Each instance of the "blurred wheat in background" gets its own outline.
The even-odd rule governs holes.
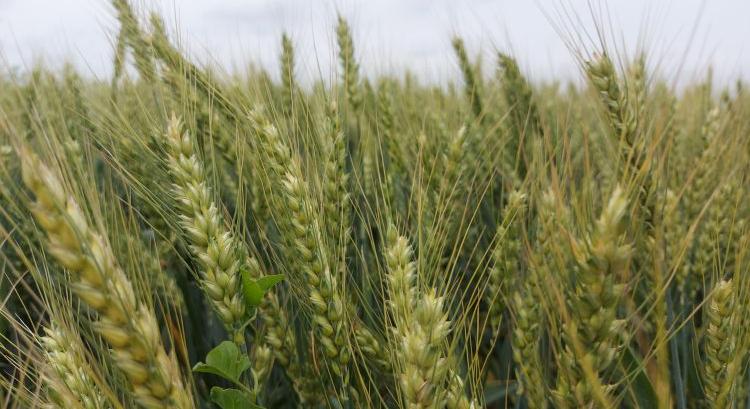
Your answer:
[[[486,73],[458,36],[451,41],[462,78],[445,86],[430,85],[413,76],[364,76],[350,25],[339,15],[335,31],[340,68],[333,82],[300,83],[293,37],[280,37],[279,76],[258,69],[231,76],[216,66],[193,63],[157,14],[143,15],[124,0],[111,0],[118,21],[113,76],[105,81],[84,78],[73,67],[51,71],[40,64],[25,74],[0,74],[0,399],[3,408],[423,408],[742,408],[750,406],[750,254],[749,207],[750,99],[742,84],[716,90],[710,76],[678,90],[652,70],[646,53],[627,56],[608,46],[576,50],[584,81],[566,86],[528,81],[512,54],[497,52],[494,72]]]

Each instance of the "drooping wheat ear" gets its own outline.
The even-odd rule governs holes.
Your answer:
[[[331,256],[324,240],[324,227],[316,206],[313,202],[310,185],[304,178],[300,162],[298,157],[292,157],[290,149],[281,138],[276,127],[267,120],[260,110],[251,111],[250,119],[258,136],[259,147],[267,159],[264,164],[277,205],[282,207],[275,216],[286,247],[286,259],[293,271],[303,273],[302,277],[289,277],[293,280],[301,280],[306,287],[314,310],[313,322],[320,334],[320,345],[331,366],[332,371],[341,378],[344,383],[348,383],[347,368],[351,355],[346,324],[346,300],[342,297],[336,274],[331,269]]]
[[[682,123],[682,119],[678,113],[680,107],[680,103],[677,97],[670,92],[666,97],[663,108],[666,112],[664,116],[666,123],[663,132],[665,144],[671,144],[675,148],[669,152],[668,159],[672,164],[667,171],[666,180],[668,188],[676,191],[680,183],[682,183],[686,174],[688,174],[688,159],[690,155],[686,155],[686,147]]]
[[[460,37],[454,37],[452,41],[452,45],[457,58],[458,58],[459,67],[462,73],[464,82],[464,92],[471,105],[473,115],[477,118],[481,119],[483,113],[482,88],[481,79],[477,78],[476,72],[469,59],[464,42]]]
[[[750,232],[745,231],[743,235],[738,240],[738,266],[745,270],[735,270],[734,277],[730,283],[733,288],[733,292],[731,296],[730,339],[727,343],[732,349],[729,355],[730,359],[726,366],[726,371],[723,384],[719,390],[716,400],[716,408],[727,408],[736,407],[737,403],[746,398],[747,390],[745,385],[747,362],[750,350],[750,303],[748,295],[748,282],[746,264],[748,255],[745,249],[750,249]]]
[[[399,234],[395,226],[391,225],[387,230],[385,256],[389,295],[388,304],[394,324],[397,328],[410,322],[411,315],[413,311],[413,304],[417,294],[415,286],[416,274],[416,265],[412,258],[412,251],[407,239]]]
[[[629,99],[632,105],[631,108],[634,114],[636,123],[643,122],[645,118],[648,87],[648,81],[646,69],[646,57],[642,52],[634,60],[630,66],[628,72],[627,86],[628,92],[631,96]]]
[[[173,189],[176,200],[181,210],[181,222],[186,238],[195,257],[201,267],[201,283],[204,291],[211,301],[216,312],[237,343],[244,344],[244,338],[242,329],[245,319],[245,306],[240,287],[241,282],[240,269],[244,261],[241,257],[240,244],[225,223],[213,199],[203,164],[195,151],[194,142],[187,132],[183,133],[180,121],[173,115],[168,125],[165,135],[165,140],[168,150],[168,165],[170,172],[174,178]]]
[[[508,107],[515,111],[514,117],[515,125],[520,133],[524,128],[533,131],[539,131],[541,126],[538,107],[534,101],[531,86],[520,70],[517,62],[512,56],[502,53],[498,53],[499,65],[502,70],[502,76],[504,95]]]
[[[448,140],[442,158],[442,174],[439,187],[436,193],[440,196],[435,201],[439,203],[443,202],[443,209],[440,209],[443,234],[452,237],[455,233],[455,229],[462,224],[463,215],[463,206],[466,206],[465,200],[466,186],[462,181],[467,175],[466,147],[468,131],[464,125],[454,134],[453,138]]]
[[[72,101],[74,114],[65,120],[68,125],[68,130],[72,141],[77,143],[80,139],[84,139],[93,133],[93,126],[88,101],[83,93],[83,85],[82,80],[72,65],[67,64],[64,68],[64,75],[66,94]],[[76,154],[80,157],[80,151]]]
[[[264,195],[263,200],[271,210],[283,240],[283,245],[291,271],[299,272],[308,267],[304,264],[315,256],[308,253],[304,259],[296,257],[297,250],[294,238],[296,233],[285,209],[280,209],[287,200],[284,188],[284,177],[292,166],[291,151],[281,138],[276,127],[267,119],[262,109],[256,108],[250,112],[248,119],[257,136],[255,148],[267,159],[263,161],[263,180],[270,194]],[[266,341],[273,346],[277,360],[286,370],[302,402],[320,402],[320,396],[317,386],[306,381],[308,374],[299,367],[296,337],[290,326],[286,313],[280,308],[278,298],[270,293],[261,306],[262,317],[266,325]],[[304,286],[308,276],[302,277],[289,277],[293,280],[301,280]]]
[[[466,388],[464,379],[462,379],[460,375],[451,370],[450,370],[448,375],[448,382],[445,407],[448,409],[479,409],[480,407],[479,402],[471,399],[467,396]]]
[[[394,119],[392,85],[388,82],[383,82],[380,86],[377,93],[377,106],[378,110],[377,123],[378,131],[382,140],[386,145],[386,150],[388,157],[389,164],[397,167],[404,166],[403,159],[403,153],[399,144],[400,140],[394,136]],[[387,145],[392,143],[392,146]]]
[[[356,148],[352,148],[356,162],[359,166],[357,171],[359,174],[358,179],[362,185],[361,189],[364,196],[375,200],[380,194],[378,183],[377,174],[380,157],[378,156],[379,150],[378,142],[375,136],[372,132],[365,132],[363,117],[357,117],[353,124],[351,118],[347,118],[349,124],[357,126],[351,130],[357,129],[359,137],[356,140]],[[373,95],[368,82],[364,81],[364,92],[368,97]],[[364,229],[359,229],[359,233],[363,235]],[[355,138],[350,137],[349,141],[355,140]]]
[[[288,213],[288,222],[283,233],[293,253],[288,255],[289,259],[297,261],[309,294],[309,299],[313,307],[313,321],[320,334],[319,342],[325,355],[331,364],[331,369],[346,382],[346,369],[351,356],[346,325],[346,304],[341,296],[337,277],[331,271],[326,247],[322,240],[321,221],[314,210],[308,185],[303,179],[301,168],[298,160],[292,160],[280,187],[286,198],[286,206]]]
[[[704,121],[701,127],[700,140],[701,144],[699,148],[704,149],[708,147],[714,138],[718,136],[721,130],[722,122],[722,112],[719,106],[716,106],[708,110]]]
[[[652,236],[647,236],[642,240],[639,248],[640,256],[634,263],[640,262],[640,266],[645,267],[645,278],[652,289],[652,313],[646,317],[648,324],[653,327],[653,361],[648,370],[657,395],[659,409],[668,409],[673,407],[673,399],[670,384],[670,369],[669,332],[670,319],[667,294],[669,282],[669,251],[675,251],[674,241],[671,245],[668,241],[667,230],[674,228],[664,223],[667,218],[675,215],[668,215],[667,211],[675,211],[679,209],[666,209],[667,202],[670,200],[662,191],[656,190],[657,196],[656,202],[660,205],[654,208],[659,211],[654,218],[657,222],[654,227]],[[672,198],[672,204],[676,205],[676,201]],[[666,194],[671,193],[668,189]]]
[[[493,265],[490,272],[484,297],[489,309],[490,323],[495,334],[499,334],[507,301],[506,296],[514,286],[513,279],[521,272],[521,253],[523,249],[523,240],[522,233],[525,216],[526,196],[521,192],[516,190],[509,195],[508,202],[503,210],[503,220],[497,229],[495,246],[492,256]]]
[[[616,71],[612,61],[606,53],[604,53],[594,58],[594,60],[587,62],[586,66],[588,75],[597,91],[605,107],[609,122],[614,129],[615,137],[624,141],[629,149],[636,145],[636,120],[630,108],[626,93],[621,90]]]
[[[295,68],[295,58],[293,44],[291,40],[287,34],[283,32],[282,37],[281,70],[282,92],[282,110],[287,117],[293,112],[293,108],[296,89],[296,84],[294,72]]]
[[[121,27],[121,35],[125,45],[129,46],[132,50],[137,70],[145,82],[150,82],[154,80],[155,76],[155,71],[153,59],[153,53],[151,48],[145,39],[137,19],[128,1],[129,0],[112,0],[113,7],[116,9]],[[116,58],[120,58],[119,54]]]
[[[252,206],[255,218],[262,222],[273,217],[279,217],[276,213],[271,211],[276,203],[281,203],[281,193],[273,186],[278,186],[284,171],[288,166],[291,156],[291,152],[281,139],[275,126],[266,118],[265,114],[261,108],[254,108],[248,115],[249,122],[257,137],[253,139],[254,144],[251,148],[261,153],[259,157],[265,158],[258,165],[258,180],[251,185],[253,199]]]
[[[311,379],[312,374],[300,366],[298,355],[296,337],[288,319],[285,310],[280,306],[277,295],[274,289],[270,289],[264,296],[259,307],[260,317],[264,324],[264,334],[263,339],[256,343],[256,349],[261,355],[261,362],[254,362],[252,370],[258,372],[259,378],[255,378],[255,389],[261,387],[267,378],[273,362],[267,356],[268,348],[277,362],[284,368],[302,403],[312,405],[321,402],[321,393],[318,382]],[[262,277],[264,273],[259,263],[255,257],[245,255],[245,268],[251,277],[255,279]]]
[[[707,282],[714,270],[714,266],[719,265],[720,258],[731,245],[729,236],[731,227],[733,223],[736,188],[736,184],[729,180],[718,188],[715,198],[710,202],[705,214],[705,221],[698,232],[696,238],[694,258],[692,266],[694,270],[690,280],[700,283]],[[693,285],[688,296],[694,297],[698,289],[697,285]]]
[[[462,190],[466,188],[461,182],[461,177],[465,176],[466,170],[469,166],[466,160],[467,154],[465,147],[467,138],[467,128],[463,125],[455,134],[447,133],[440,135],[440,140],[435,143],[436,158],[426,165],[430,172],[434,172],[434,167],[438,167],[441,177],[429,177],[423,189],[419,194],[424,194],[425,207],[422,211],[423,224],[427,230],[426,235],[434,238],[437,245],[429,246],[425,259],[436,257],[444,251],[447,239],[455,234],[455,229],[462,225],[464,215],[465,198]]]
[[[684,293],[684,289],[689,285],[688,280],[689,268],[684,268],[688,261],[686,255],[682,254],[685,247],[684,243],[690,243],[689,237],[686,241],[686,236],[688,234],[686,223],[682,222],[681,218],[683,214],[678,196],[671,190],[667,190],[665,197],[663,225],[665,230],[664,235],[667,263],[670,270],[676,268],[675,273],[675,285],[680,293]]]
[[[117,36],[115,44],[115,49],[113,55],[113,72],[111,84],[113,98],[116,98],[117,94],[117,83],[124,73],[124,67],[126,59],[127,45],[125,30],[120,29]]]
[[[296,336],[284,309],[279,304],[276,293],[268,292],[265,297],[260,307],[262,319],[265,325],[265,342],[271,346],[275,359],[285,370],[291,381],[293,386],[299,397],[302,404],[314,407],[324,401],[320,383],[316,381],[314,374],[300,365],[300,359],[297,348]]]
[[[535,148],[531,144],[536,142],[539,138],[534,138],[534,134],[541,135],[542,131],[538,107],[533,99],[532,88],[521,72],[515,59],[508,54],[498,53],[499,65],[502,71],[503,96],[510,111],[512,130],[512,134],[506,152],[516,162],[514,167],[520,176],[524,177],[528,163],[533,158],[527,157],[531,153],[525,146]]]
[[[742,267],[742,262],[741,251],[743,244],[743,240],[748,231],[748,223],[750,220],[750,214],[744,213],[739,209],[732,209],[731,211],[734,215],[729,217],[731,220],[728,231],[724,237],[727,241],[725,242],[727,255],[725,265],[729,271],[736,272]],[[737,191],[736,193],[737,197],[733,198],[735,204],[742,203],[750,198],[747,193],[745,188],[741,186],[736,186]]]
[[[649,166],[645,160],[646,150],[644,132],[639,132],[636,110],[642,110],[637,104],[645,102],[637,100],[635,108],[626,90],[621,89],[617,73],[611,60],[605,52],[592,61],[587,62],[587,72],[605,107],[609,122],[613,129],[618,143],[625,143],[620,149],[621,174],[626,180],[631,179],[637,180],[637,202],[639,210],[639,216],[643,221],[644,229],[647,236],[647,241],[653,241],[654,218],[656,213],[653,193],[654,187],[650,168],[642,173],[643,166]],[[645,98],[645,90],[638,90],[642,98]]]
[[[370,329],[361,324],[355,327],[354,332],[354,336],[357,342],[358,347],[366,357],[370,359],[380,367],[380,369],[387,373],[393,369],[387,353],[382,344],[375,336]]]
[[[273,365],[273,358],[274,356],[272,350],[268,346],[261,344],[256,344],[252,352],[252,364],[251,371],[254,383],[253,390],[256,395],[260,395],[263,387],[268,378]]]
[[[38,130],[38,121],[36,117],[38,112],[37,106],[40,102],[40,84],[42,74],[40,68],[34,68],[31,73],[25,85],[21,87],[19,94],[19,102],[24,108],[22,111],[21,117],[24,133],[24,137],[29,140]]]
[[[340,63],[344,74],[344,82],[347,99],[353,111],[358,112],[362,104],[363,99],[360,87],[359,69],[359,65],[356,61],[352,36],[350,26],[344,17],[339,15],[336,29]]]
[[[80,342],[80,338],[58,326],[44,328],[45,336],[40,338],[46,360],[53,370],[57,379],[61,383],[60,388],[65,388],[67,391],[53,391],[59,394],[72,397],[73,402],[66,402],[74,407],[80,407],[84,409],[102,409],[111,407],[108,401],[92,378]]]
[[[450,367],[444,352],[443,344],[450,332],[450,323],[444,310],[444,298],[437,296],[434,289],[416,300],[413,313],[414,321],[397,329],[400,336],[398,348],[399,359],[402,369],[400,376],[400,383],[402,395],[409,408],[430,408],[439,407],[446,397],[445,382]]]
[[[737,340],[732,338],[733,326],[738,323],[733,322],[734,294],[732,280],[722,280],[715,285],[710,295],[711,299],[706,314],[708,323],[705,335],[705,360],[703,369],[704,375],[704,384],[706,399],[713,408],[727,408],[731,407],[726,400],[726,393],[722,393],[734,383],[734,379],[727,379],[728,366],[735,352]]]
[[[561,277],[561,272],[556,266],[556,259],[561,257],[568,259],[571,255],[568,246],[559,245],[565,238],[560,227],[568,227],[571,223],[569,209],[565,207],[558,208],[555,190],[548,188],[537,201],[537,225],[533,251],[530,257],[530,262],[539,276],[550,276],[563,282],[567,280]]]
[[[47,235],[47,250],[58,262],[71,273],[71,289],[83,302],[99,314],[93,327],[109,345],[116,365],[127,376],[135,401],[147,409],[168,408],[190,408],[190,392],[183,386],[174,360],[167,355],[161,340],[154,312],[137,300],[130,281],[118,265],[105,235],[92,229],[77,202],[66,193],[59,178],[25,147],[18,152],[21,158],[24,184],[33,192],[36,199],[32,206],[34,216]]]
[[[694,172],[694,176],[690,188],[685,190],[685,195],[684,206],[686,215],[690,221],[695,220],[703,209],[707,198],[712,190],[715,173],[714,169],[711,165],[715,159],[716,151],[715,146],[718,144],[712,143],[719,135],[721,124],[721,112],[719,108],[715,107],[707,112],[705,120],[702,124],[698,149],[700,149],[700,154],[696,164],[692,163],[684,169],[688,173]],[[680,156],[688,156],[687,151]]]
[[[617,282],[626,275],[632,252],[630,246],[623,243],[623,231],[627,200],[623,191],[617,186],[596,224],[594,231],[581,243],[575,242],[573,251],[579,268],[572,290],[568,296],[568,306],[571,316],[569,321],[563,323],[563,338],[566,344],[561,357],[568,367],[566,375],[561,377],[557,391],[557,396],[574,396],[577,403],[586,407],[612,404],[613,397],[612,386],[608,384],[609,372],[620,351],[620,340],[625,322],[617,318],[619,300],[625,287]]]
[[[401,210],[402,204],[401,197],[397,196],[398,190],[397,184],[405,180],[408,174],[404,149],[401,138],[397,137],[394,127],[393,97],[388,83],[383,83],[378,91],[377,97],[378,109],[377,124],[380,140],[385,151],[385,159],[382,164],[386,168],[383,170],[385,183],[384,190],[384,202],[392,209],[394,214],[399,214]]]
[[[275,187],[280,184],[284,175],[291,166],[292,154],[290,149],[279,134],[278,129],[269,121],[261,108],[256,108],[251,111],[248,117],[250,123],[256,134],[255,143],[258,145],[254,146],[266,159],[263,162],[265,181],[270,187],[272,197],[267,198],[271,201],[278,200],[276,201],[284,200],[282,193],[278,191]]]
[[[528,407],[532,409],[542,409],[547,407],[547,388],[544,380],[543,367],[541,363],[540,346],[544,330],[543,323],[544,317],[540,302],[540,288],[535,282],[541,278],[538,274],[533,274],[528,277],[521,291],[514,294],[513,301],[515,312],[515,324],[512,336],[513,358],[517,366],[517,375],[520,386],[518,393],[526,396]]]
[[[324,166],[324,175],[323,184],[324,200],[323,207],[326,224],[326,238],[331,254],[336,258],[330,261],[337,265],[346,252],[346,239],[351,221],[351,207],[348,186],[349,175],[346,169],[346,149],[344,135],[340,128],[337,110],[334,104],[330,109],[329,107],[327,130],[328,153]]]
[[[444,397],[443,388],[448,369],[443,344],[450,331],[450,324],[443,310],[443,299],[437,296],[434,291],[421,296],[416,286],[416,265],[412,259],[411,249],[406,238],[397,234],[396,228],[392,225],[388,227],[385,254],[389,299],[388,304],[393,323],[394,345],[402,396],[408,408],[434,408]]]

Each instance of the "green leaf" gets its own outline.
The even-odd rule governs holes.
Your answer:
[[[507,395],[516,393],[517,387],[517,383],[513,382],[508,383],[504,382],[492,382],[486,386],[484,390],[485,402],[488,405],[492,403],[501,402],[505,400]]]
[[[255,281],[245,269],[241,273],[242,277],[244,298],[247,305],[252,308],[259,306],[266,291],[284,279],[284,275],[281,274],[264,276]]]
[[[259,306],[263,298],[264,292],[258,283],[254,280],[250,278],[246,278],[243,271],[243,285],[244,299],[248,307],[253,308]]]
[[[225,341],[208,353],[206,357],[206,363],[198,362],[192,370],[196,372],[209,373],[220,376],[228,380],[238,383],[241,374],[251,366],[249,358],[241,353],[237,345],[229,341]]]
[[[255,397],[248,393],[235,389],[223,389],[219,387],[212,387],[210,394],[210,400],[223,409],[263,409],[262,407],[255,404]]]
[[[652,384],[647,375],[645,370],[645,366],[642,360],[632,348],[625,348],[622,357],[622,361],[627,373],[633,376],[630,389],[632,392],[632,397],[629,393],[625,398],[630,401],[632,407],[645,408],[654,408],[658,407],[658,399]],[[621,374],[624,377],[629,375]]]
[[[268,290],[285,279],[284,274],[277,274],[275,275],[268,275],[264,276],[257,280],[258,285],[261,287],[264,292],[268,291]]]

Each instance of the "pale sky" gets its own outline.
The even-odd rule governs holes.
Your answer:
[[[580,72],[565,42],[572,39],[590,46],[587,36],[596,36],[595,21],[601,22],[612,45],[632,53],[639,44],[644,45],[651,58],[650,63],[670,79],[692,80],[712,64],[717,79],[723,82],[742,77],[750,80],[750,0],[343,0],[141,0],[135,2],[138,11],[159,10],[195,60],[216,61],[235,70],[250,61],[263,65],[276,74],[281,33],[286,30],[295,41],[299,75],[304,79],[330,77],[335,59],[334,27],[336,12],[341,12],[353,25],[356,53],[368,75],[402,70],[408,67],[423,78],[433,81],[444,81],[459,75],[449,41],[454,34],[460,34],[466,41],[472,55],[481,51],[487,66],[495,63],[494,50],[510,51],[517,57],[523,70],[533,79],[577,78]],[[0,64],[22,69],[40,58],[52,67],[70,60],[86,74],[101,77],[110,75],[112,63],[112,39],[117,28],[113,10],[107,0],[0,0]]]

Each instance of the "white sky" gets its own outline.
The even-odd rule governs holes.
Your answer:
[[[306,79],[330,76],[335,57],[334,27],[336,12],[340,11],[353,25],[356,51],[368,75],[409,68],[428,80],[440,81],[457,76],[457,68],[450,44],[451,35],[457,33],[464,37],[472,54],[481,50],[486,64],[495,63],[494,50],[512,51],[526,73],[535,79],[575,78],[579,75],[576,63],[564,40],[596,33],[594,21],[604,22],[611,43],[630,52],[639,44],[643,44],[651,57],[650,63],[670,78],[692,79],[712,64],[717,79],[723,82],[742,77],[750,79],[750,0],[370,0],[136,0],[138,10],[160,10],[169,24],[178,31],[181,41],[189,46],[191,56],[202,61],[212,60],[237,68],[252,60],[276,72],[281,33],[286,30],[295,41],[299,75]],[[106,76],[111,72],[112,38],[117,26],[112,8],[107,0],[0,0],[0,60],[11,67],[24,68],[41,58],[51,66],[69,60],[91,75]],[[561,33],[554,28],[555,24],[564,26]]]

